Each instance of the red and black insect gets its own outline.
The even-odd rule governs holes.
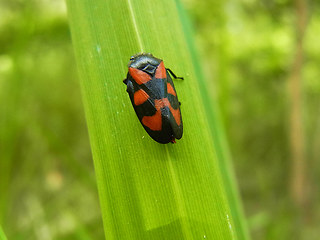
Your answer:
[[[175,144],[175,139],[181,139],[183,132],[183,126],[180,108],[180,103],[178,100],[177,95],[171,76],[176,79],[184,79],[180,77],[177,77],[170,69],[166,69],[162,60],[154,57],[151,53],[142,53],[131,57],[128,67],[128,71],[127,78],[123,81],[127,86],[127,91],[128,93],[135,111],[142,125],[149,135],[157,142],[165,144],[170,142]]]

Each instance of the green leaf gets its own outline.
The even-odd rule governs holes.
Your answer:
[[[244,239],[246,234],[241,224],[242,219],[238,213],[238,199],[231,188],[228,166],[223,158],[223,144],[219,143],[219,134],[213,131],[222,131],[215,120],[205,88],[204,82],[183,11],[178,2],[166,0],[161,1],[133,0],[107,1],[103,0],[89,1],[68,0],[67,4],[74,47],[77,59],[90,138],[96,173],[106,239]],[[185,81],[175,81],[175,85],[180,101],[184,127],[184,136],[174,144],[162,145],[152,140],[144,130],[136,116],[122,81],[126,76],[129,57],[139,52],[150,52],[155,56],[164,60],[166,67],[170,68],[179,76],[184,76]]]
[[[1,225],[0,227],[0,240],[7,240],[7,239],[3,231]]]

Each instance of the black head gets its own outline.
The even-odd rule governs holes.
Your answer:
[[[131,57],[128,66],[130,68],[135,68],[141,70],[150,74],[153,75],[158,66],[161,62],[163,60],[154,57],[151,53],[140,53]]]

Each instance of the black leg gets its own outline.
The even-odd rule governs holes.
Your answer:
[[[184,80],[184,78],[182,77],[178,77],[168,68],[165,69],[172,75],[174,79],[179,79]]]

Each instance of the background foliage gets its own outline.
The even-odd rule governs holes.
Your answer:
[[[320,34],[320,7],[318,2],[301,4],[297,1],[280,0],[266,1],[243,0],[239,1],[207,1],[185,0],[184,4],[193,22],[195,35],[210,89],[220,105],[246,214],[253,239],[317,239],[319,232],[317,225],[320,217],[318,182],[319,178],[320,110],[320,88],[319,75],[320,46],[317,39]],[[0,222],[8,239],[103,239],[103,232],[91,156],[73,55],[64,2],[46,0],[10,1],[0,0],[0,182]],[[307,13],[302,41],[304,57],[299,72],[295,63],[300,36],[298,27],[304,7]],[[297,99],[300,107],[302,136],[296,141],[292,130],[292,108]],[[292,146],[295,141],[303,147],[301,171],[293,171],[294,150]],[[298,87],[302,97],[295,99],[291,93],[291,78],[296,75],[301,76]],[[303,188],[296,187],[296,179],[303,178]]]

